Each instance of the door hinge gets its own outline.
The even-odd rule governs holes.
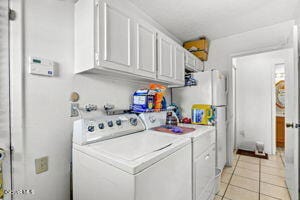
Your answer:
[[[95,54],[95,62],[98,67],[100,65],[99,54],[97,51]]]
[[[16,18],[16,14],[15,10],[9,9],[9,13],[8,17],[9,15],[9,20],[14,21]]]

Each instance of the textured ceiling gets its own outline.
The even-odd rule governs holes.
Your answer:
[[[144,11],[178,38],[183,41],[194,39],[200,36],[205,35],[211,40],[235,34],[278,23],[288,20],[294,19],[295,10],[300,0],[129,0]]]

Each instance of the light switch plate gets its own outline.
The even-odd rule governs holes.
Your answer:
[[[38,174],[48,171],[48,156],[44,157],[43,157],[36,159],[35,160],[35,166],[36,174]]]

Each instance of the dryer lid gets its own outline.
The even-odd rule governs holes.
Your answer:
[[[157,151],[159,151],[172,145],[176,140],[176,139],[172,137],[154,134],[140,133],[136,133],[138,134],[133,134],[125,137],[121,137],[92,145],[93,150],[104,153],[108,155],[128,161],[134,161]]]

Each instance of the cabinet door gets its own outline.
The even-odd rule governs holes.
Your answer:
[[[163,81],[174,82],[173,75],[174,72],[173,67],[173,42],[165,37],[164,36],[158,35],[158,79]]]
[[[132,56],[133,52],[132,43],[132,28],[133,30],[132,20],[130,17],[115,5],[108,4],[107,2],[103,2],[102,6],[103,8],[103,22],[101,28],[103,28],[102,40],[100,40],[100,44],[103,48],[103,56],[102,63],[105,68],[108,68],[121,71],[131,72],[133,71]]]
[[[187,69],[191,71],[195,71],[196,67],[196,60],[194,56],[194,55],[189,52],[186,51],[185,54],[185,64]]]
[[[136,64],[135,73],[143,76],[152,78],[156,79],[156,30],[146,23],[144,22],[138,22],[135,24],[136,32],[135,30],[136,36]]]
[[[195,67],[196,71],[200,71],[203,70],[204,63],[200,60],[201,59],[196,58],[196,69]]]
[[[185,52],[183,48],[184,47],[178,46],[180,45],[175,45],[174,48],[174,79],[179,83],[180,83],[184,84],[185,66]]]
[[[199,200],[206,199],[210,196],[205,191],[207,186],[214,177],[215,175],[215,148],[213,144],[206,152],[202,153],[199,157],[194,159],[194,164],[193,162],[194,168],[194,181],[193,179],[194,185],[194,199]]]

